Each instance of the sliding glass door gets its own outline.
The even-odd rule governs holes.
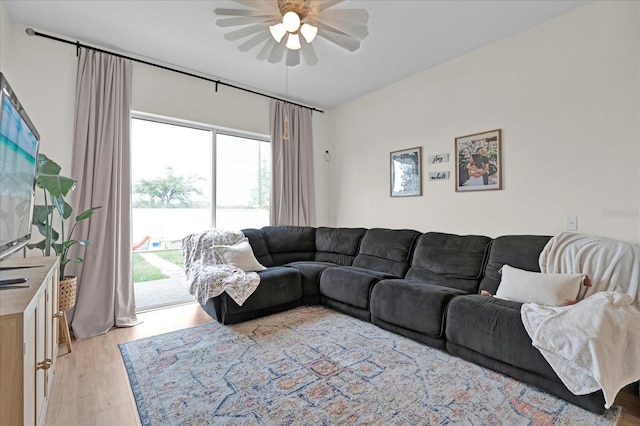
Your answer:
[[[270,173],[270,145],[268,139],[185,122],[142,116],[132,117],[132,241],[134,286],[138,311],[194,301],[186,290],[182,258],[181,240],[187,235],[214,227],[237,230],[269,225]]]
[[[247,224],[257,228],[269,225],[269,211],[271,180],[271,173],[270,142],[249,138],[218,133],[216,140],[216,209],[215,223],[218,228],[237,229],[248,228]]]

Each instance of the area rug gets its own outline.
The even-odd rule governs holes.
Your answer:
[[[320,306],[305,307],[231,326],[213,323],[121,344],[120,348],[138,409],[142,425],[194,425],[198,424],[269,425],[399,424],[442,425],[611,425],[616,423],[621,409],[615,407],[599,416],[510,378],[356,319]]]

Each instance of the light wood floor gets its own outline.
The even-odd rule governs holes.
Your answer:
[[[145,322],[135,327],[115,329],[104,335],[73,342],[73,353],[58,357],[45,424],[63,426],[80,425],[84,426],[101,425],[116,425],[121,426],[140,425],[136,407],[119,350],[117,344],[210,322],[213,320],[196,303],[139,314],[139,319]],[[622,391],[615,402],[624,408],[619,426],[640,425],[640,398],[630,392]],[[67,348],[61,344],[59,353],[64,354]]]

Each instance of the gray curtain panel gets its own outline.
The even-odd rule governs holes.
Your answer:
[[[87,49],[80,49],[77,75],[74,147],[72,176],[79,182],[72,201],[76,214],[94,206],[104,206],[89,219],[79,223],[74,237],[89,240],[90,244],[86,248],[75,248],[83,251],[85,260],[83,265],[70,264],[70,272],[78,276],[77,302],[70,321],[71,327],[76,338],[85,338],[105,333],[113,327],[130,326],[139,323],[135,313],[132,277],[130,218],[131,212],[130,190],[131,186],[130,167],[130,123],[132,68],[130,61]]]
[[[316,226],[316,216],[313,157],[312,119],[311,110],[272,99],[270,111],[272,158],[272,168],[273,172],[271,206],[271,225]],[[285,117],[289,119],[289,140],[283,140]]]

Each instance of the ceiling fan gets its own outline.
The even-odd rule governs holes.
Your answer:
[[[249,9],[233,9],[219,8],[214,11],[219,17],[215,23],[222,28],[241,26],[243,27],[225,34],[227,40],[233,41],[249,38],[238,47],[242,51],[248,51],[262,44],[256,58],[277,64],[286,56],[286,66],[295,66],[299,64],[301,55],[308,65],[314,65],[319,61],[311,43],[317,35],[351,52],[358,50],[361,42],[368,34],[367,24],[369,16],[365,9],[329,9],[344,0],[233,0],[237,3],[249,7]]]

